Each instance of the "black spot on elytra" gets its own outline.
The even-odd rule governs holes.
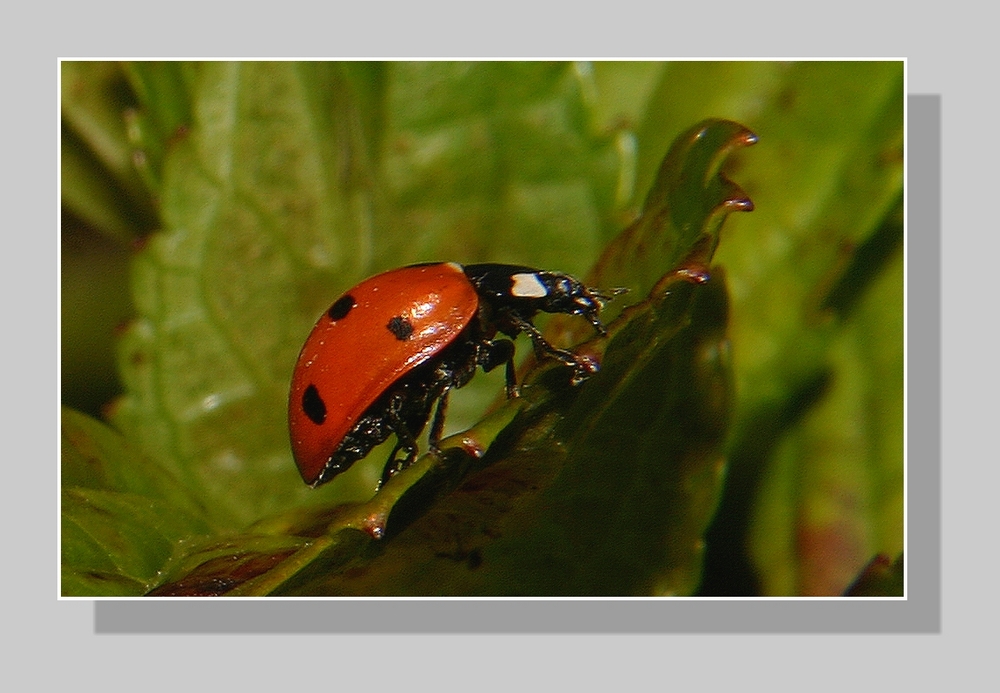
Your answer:
[[[302,408],[304,412],[313,423],[320,425],[324,423],[326,416],[326,406],[315,385],[311,384],[305,389],[302,398]]]
[[[406,341],[412,334],[414,330],[412,325],[409,320],[402,316],[394,316],[385,327],[394,335],[397,340],[402,341]]]
[[[337,321],[342,319],[347,316],[350,311],[356,306],[356,302],[353,296],[349,294],[345,294],[330,307],[327,313],[328,317],[333,321]]]

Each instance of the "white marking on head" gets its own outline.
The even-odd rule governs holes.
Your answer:
[[[535,273],[519,273],[511,275],[512,283],[510,291],[511,295],[517,298],[542,298],[548,295],[548,291]]]

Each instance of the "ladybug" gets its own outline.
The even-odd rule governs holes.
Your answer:
[[[572,380],[578,384],[597,369],[591,361],[549,344],[530,320],[540,311],[584,316],[601,335],[607,333],[598,316],[606,301],[625,290],[602,293],[565,274],[506,264],[429,263],[401,267],[367,279],[345,293],[320,317],[301,350],[291,381],[289,400],[289,423],[292,451],[303,480],[312,487],[328,482],[394,433],[397,440],[383,472],[381,483],[416,460],[417,440],[436,407],[429,434],[430,450],[438,450],[450,390],[467,385],[479,367],[486,372],[505,365],[507,397],[517,396],[513,337],[526,332],[539,356],[553,358],[573,369]]]

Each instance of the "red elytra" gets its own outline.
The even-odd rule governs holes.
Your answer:
[[[368,279],[349,290],[319,320],[302,348],[290,388],[289,424],[294,457],[303,480],[310,485],[320,484],[331,455],[363,414],[389,386],[416,366],[429,360],[456,339],[476,316],[479,306],[478,295],[459,265],[451,262],[398,268]],[[312,418],[302,403],[310,385],[322,395],[323,421],[314,413]]]

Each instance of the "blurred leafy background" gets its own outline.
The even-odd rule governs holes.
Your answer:
[[[194,537],[237,532],[289,509],[365,500],[385,456],[379,453],[317,492],[305,489],[291,464],[284,421],[287,381],[298,350],[314,319],[342,290],[374,272],[413,262],[436,260],[517,262],[586,276],[605,245],[634,219],[673,138],[706,117],[741,122],[760,137],[758,145],[727,160],[726,173],[748,193],[756,210],[727,220],[715,259],[728,277],[731,352],[736,394],[724,491],[706,538],[699,595],[829,595],[842,593],[873,556],[899,557],[903,549],[903,176],[904,70],[901,61],[686,62],[444,62],[62,63],[62,212],[63,594],[141,594],[158,584],[169,564],[191,557],[181,548]],[[448,432],[472,426],[503,386],[496,373],[479,377],[453,401]],[[97,532],[102,514],[132,519]]]

